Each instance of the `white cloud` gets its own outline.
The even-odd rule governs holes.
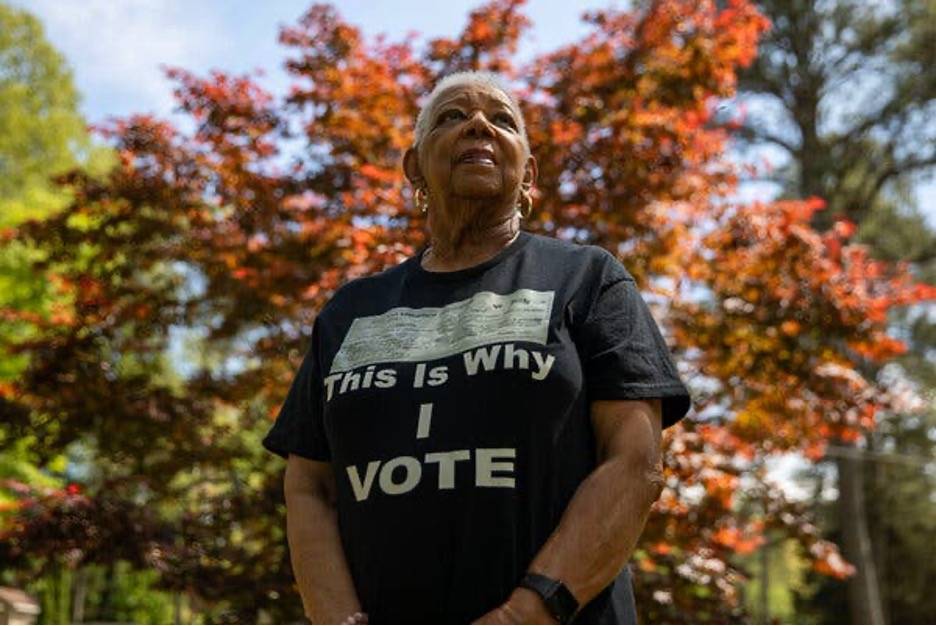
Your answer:
[[[126,115],[133,112],[150,112],[167,117],[173,108],[172,86],[160,69],[160,64],[175,65],[198,71],[225,58],[231,47],[222,30],[214,27],[219,19],[211,14],[210,9],[221,9],[218,4],[187,3],[177,0],[87,0],[80,2],[67,2],[59,0],[32,0],[16,3],[41,19],[48,39],[63,53],[74,70],[76,83],[83,96],[82,109],[90,121],[98,121],[109,115]]]

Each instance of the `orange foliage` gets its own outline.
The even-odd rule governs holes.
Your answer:
[[[60,415],[61,429],[43,434],[49,450],[66,446],[94,415],[106,433],[120,433],[142,416],[160,425],[142,436],[103,443],[102,456],[169,438],[197,443],[214,403],[237,406],[265,397],[271,417],[294,371],[315,313],[343,282],[397,264],[425,241],[425,218],[415,210],[400,165],[419,105],[439,75],[469,68],[501,70],[515,82],[540,172],[534,210],[525,228],[558,237],[586,234],[586,241],[617,253],[642,287],[651,288],[651,278],[670,279],[666,325],[690,385],[708,383],[695,400],[696,413],[666,433],[664,487],[637,552],[639,599],[645,621],[694,621],[702,604],[713,621],[739,620],[742,574],[731,565],[733,556],[756,550],[768,528],[800,539],[821,573],[843,577],[851,571],[832,545],[821,541],[804,511],[763,480],[741,494],[740,486],[770,454],[794,450],[818,460],[830,438],[854,439],[873,426],[877,413],[908,405],[900,393],[888,393],[862,374],[862,361],[882,362],[905,351],[903,343],[887,334],[886,316],[891,308],[936,299],[936,286],[915,284],[906,266],[872,260],[863,246],[849,242],[856,225],[842,219],[825,234],[812,230],[810,219],[825,207],[821,198],[741,205],[719,201],[734,192],[737,174],[724,155],[731,128],[712,121],[718,101],[734,94],[737,70],[755,58],[758,37],[769,26],[750,0],[653,0],[634,11],[600,10],[586,14],[590,33],[519,68],[512,63],[519,39],[529,25],[521,0],[494,0],[473,11],[460,35],[419,43],[415,35],[396,43],[368,40],[328,5],[314,5],[279,37],[293,56],[285,63],[295,82],[281,103],[249,79],[215,72],[202,79],[182,69],[170,69],[180,107],[195,122],[195,133],[184,135],[165,122],[140,114],[97,129],[115,145],[121,164],[102,182],[78,171],[62,178],[76,198],[69,208],[45,223],[28,222],[13,234],[49,244],[57,288],[74,297],[74,304],[54,310],[51,320],[3,310],[3,318],[30,319],[45,338],[21,347],[37,354],[29,374],[0,394],[18,398],[38,414]],[[126,414],[113,410],[115,380],[84,366],[88,333],[107,339],[114,353],[154,350],[150,337],[165,337],[171,324],[205,323],[212,321],[207,343],[227,343],[261,326],[266,333],[248,349],[259,368],[222,381],[208,372],[195,378],[186,407],[172,395],[128,390]],[[144,286],[133,277],[156,264],[191,267],[205,282],[204,293],[183,305],[173,289]],[[298,130],[308,146],[285,165],[280,145]],[[73,215],[98,216],[108,228],[85,233],[68,225]],[[747,497],[765,503],[763,516],[741,520],[737,505]],[[98,257],[76,261],[81,243],[92,243]],[[170,484],[163,465],[157,484]],[[121,333],[122,322],[143,330]],[[691,591],[706,586],[708,600]]]
[[[751,535],[736,527],[725,526],[719,529],[713,534],[713,540],[717,543],[739,554],[749,554],[765,543],[763,535]]]

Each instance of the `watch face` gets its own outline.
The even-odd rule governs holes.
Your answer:
[[[549,598],[547,605],[552,616],[561,624],[567,623],[569,616],[563,609],[562,602],[554,595]]]
[[[553,595],[553,599],[556,603],[558,609],[562,616],[554,615],[556,619],[562,623],[568,623],[572,618],[578,609],[578,603],[565,586],[560,581]]]
[[[579,607],[579,603],[562,582],[537,574],[528,574],[520,584],[535,591],[543,598],[544,603],[554,618],[561,623],[569,623]]]

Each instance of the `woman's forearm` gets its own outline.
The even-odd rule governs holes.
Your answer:
[[[618,575],[630,557],[643,530],[652,505],[659,496],[663,484],[658,427],[645,407],[609,409],[621,413],[620,426],[606,441],[601,450],[602,461],[580,485],[566,508],[558,525],[531,563],[528,570],[561,580],[582,605],[588,603]],[[535,593],[519,587],[511,596],[509,605],[528,617],[545,619],[544,606]],[[659,420],[659,403],[655,408]]]
[[[559,526],[531,564],[530,569],[564,581],[584,602],[592,599],[618,575],[630,557],[642,532],[652,505],[659,495],[660,483],[653,469],[635,466],[626,459],[612,458],[596,468],[580,486],[568,507]]]
[[[611,459],[596,468],[580,486],[567,508],[557,528],[527,569],[562,581],[583,606],[590,601],[619,574],[632,554],[660,488],[654,472],[637,469],[624,459]],[[516,588],[507,603],[523,623],[554,623],[538,596],[526,588]]]
[[[349,616],[361,609],[341,542],[337,521],[337,514],[333,504],[321,496],[304,492],[287,494],[287,533],[291,562],[307,618],[314,623],[340,623]]]

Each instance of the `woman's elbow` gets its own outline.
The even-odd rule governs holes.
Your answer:
[[[665,483],[661,458],[658,451],[631,451],[623,461],[625,479],[635,486],[637,492],[641,494],[645,503],[648,508],[660,497]]]
[[[659,498],[665,485],[665,480],[663,470],[662,462],[657,456],[657,458],[642,465],[642,481],[648,495],[648,498],[651,505]]]

